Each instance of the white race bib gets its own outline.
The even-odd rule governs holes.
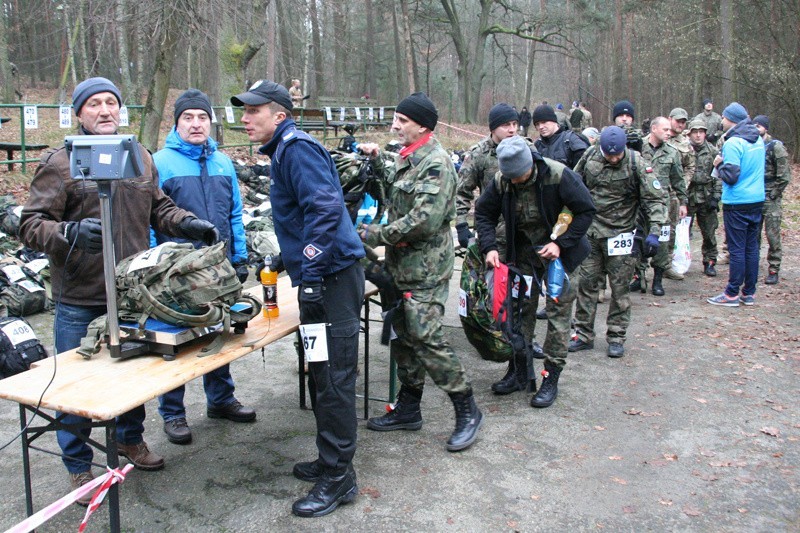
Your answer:
[[[30,293],[40,292],[46,290],[36,283],[30,280],[25,280],[21,281],[17,284],[26,290]]]
[[[665,226],[661,226],[661,230],[660,232],[659,239],[658,237],[659,242],[668,242],[670,238],[671,233],[671,229],[669,225],[663,225]]]
[[[634,232],[626,232],[607,239],[607,243],[608,255],[611,256],[630,255],[632,250],[634,238]]]
[[[300,324],[300,330],[301,340],[303,344],[306,360],[308,363],[328,361],[327,333],[325,323],[319,323],[315,324]]]
[[[463,317],[467,317],[467,292],[463,289],[459,289],[458,310],[458,315]]]
[[[21,320],[16,320],[2,327],[2,331],[15,347],[24,342],[30,340],[36,340],[36,335],[28,324]]]
[[[11,264],[3,267],[2,266],[2,270],[5,274],[7,278],[10,283],[14,283],[22,279],[26,279],[26,276],[19,265]]]

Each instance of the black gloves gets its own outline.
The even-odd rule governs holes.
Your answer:
[[[179,224],[179,228],[183,233],[186,238],[197,241],[201,241],[210,246],[219,241],[219,234],[214,225],[207,221],[190,216],[183,219]]]
[[[69,244],[74,246],[90,254],[97,254],[102,253],[103,248],[102,243],[102,234],[101,221],[96,218],[87,218],[77,222],[69,222],[65,232],[65,236]]]
[[[474,236],[470,230],[467,222],[461,222],[455,226],[457,233],[457,237],[459,244],[462,248],[466,248],[469,244],[469,240]]]
[[[236,265],[233,265],[235,269],[238,280],[239,279],[240,283],[244,284],[247,279],[249,275],[249,271],[246,263],[241,263]]]
[[[642,148],[642,139],[640,135],[635,130],[631,129],[626,132],[626,145],[631,149],[641,152]]]
[[[707,208],[716,211],[719,209],[719,198],[716,197],[712,195],[708,195],[706,198],[706,202],[705,203]]]
[[[321,283],[302,283],[299,295],[299,302],[300,320],[301,324],[314,324],[326,322],[326,314],[324,306]]]
[[[652,257],[656,255],[660,246],[659,237],[657,234],[651,234],[647,236],[644,242],[644,257]]]

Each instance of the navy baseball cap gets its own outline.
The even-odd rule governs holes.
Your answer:
[[[231,97],[231,103],[236,106],[241,107],[245,105],[262,105],[274,102],[289,110],[293,110],[293,105],[288,91],[285,87],[270,80],[258,80],[249,88],[247,92]]]

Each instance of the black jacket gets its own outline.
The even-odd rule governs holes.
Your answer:
[[[483,254],[497,249],[496,228],[499,217],[503,216],[507,226],[509,249],[513,246],[511,237],[515,231],[508,222],[515,219],[515,187],[535,187],[535,196],[538,210],[542,214],[547,228],[547,239],[534,245],[544,245],[550,242],[549,234],[563,208],[567,207],[572,212],[573,220],[566,232],[555,240],[561,250],[560,258],[566,271],[571,273],[588,256],[591,250],[586,234],[596,211],[589,192],[579,175],[557,162],[545,158],[532,150],[532,156],[537,171],[526,184],[514,186],[507,182],[500,184],[501,180],[497,178],[491,181],[477,201],[475,211],[475,224],[479,235],[480,249]]]

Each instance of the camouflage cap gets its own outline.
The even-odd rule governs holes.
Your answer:
[[[688,120],[689,118],[688,114],[686,110],[678,107],[679,108],[675,108],[670,112],[669,117],[678,120]]]
[[[693,119],[688,125],[686,130],[691,131],[697,129],[702,129],[707,131],[707,126],[705,122],[701,119]]]

